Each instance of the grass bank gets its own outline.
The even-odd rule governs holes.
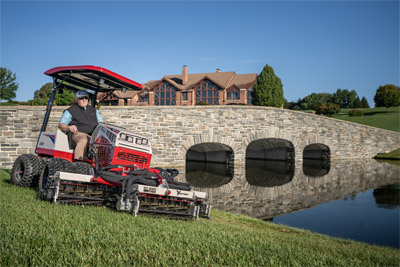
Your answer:
[[[400,166],[400,148],[397,149],[388,153],[380,153],[374,157],[377,160],[381,162],[386,162],[393,165]]]
[[[388,113],[386,108],[377,108],[359,109],[363,111],[363,116],[358,116],[352,117],[348,115],[348,110],[344,109],[339,113],[332,116],[334,118],[362,124],[379,128],[400,132],[400,107],[390,107]]]
[[[274,224],[247,217],[214,210],[211,220],[202,219],[198,221],[175,220],[148,216],[133,217],[129,214],[117,212],[103,207],[89,207],[58,205],[38,200],[34,189],[18,188],[9,183],[9,172],[0,169],[0,266],[35,265],[39,266],[52,265],[79,266],[96,265],[217,265],[240,266],[256,265],[313,266],[370,266],[374,265],[389,266],[397,266],[400,259],[400,250],[370,245],[353,241],[332,238],[311,232]]]

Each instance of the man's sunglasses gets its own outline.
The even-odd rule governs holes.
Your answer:
[[[78,99],[84,100],[82,99],[87,100],[88,100],[88,97],[82,97]]]

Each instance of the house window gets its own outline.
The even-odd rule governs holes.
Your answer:
[[[143,92],[139,95],[138,103],[139,102],[149,103],[149,95],[148,91],[145,91]]]
[[[253,96],[253,94],[252,96],[254,89],[253,91],[253,87],[250,87],[247,91],[247,104],[252,104]]]
[[[147,95],[142,96],[140,102],[150,103],[149,102],[149,94],[145,94]]]
[[[208,104],[214,105],[218,105],[218,93],[219,87],[210,81],[208,80],[204,80],[201,84],[196,87],[196,103],[200,102],[204,102]]]
[[[230,100],[239,100],[240,98],[240,90],[236,88],[232,88],[227,90],[227,99]]]
[[[182,101],[187,101],[188,99],[188,93],[186,92],[182,92],[181,97],[182,97]]]
[[[157,87],[156,87],[154,91],[155,95],[155,105],[176,105],[176,89],[171,85],[167,82],[163,82]]]

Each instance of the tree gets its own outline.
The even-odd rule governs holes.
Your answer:
[[[302,106],[303,106],[305,110],[310,110],[308,109],[315,110],[322,104],[325,104],[329,102],[330,102],[331,96],[330,94],[326,93],[313,93],[309,95],[302,99]]]
[[[353,104],[352,108],[361,108],[362,106],[361,107],[361,102],[358,96],[357,96],[354,101]]]
[[[253,105],[264,106],[280,107],[285,101],[283,94],[283,86],[280,78],[276,76],[274,72],[272,67],[267,64],[263,69],[261,73],[258,75],[256,84],[253,87],[254,91],[253,92]]]
[[[369,104],[366,98],[364,96],[361,100],[361,108],[370,108]]]
[[[43,85],[40,89],[35,91],[33,100],[29,100],[28,103],[30,105],[47,105],[47,102],[51,94],[52,88],[52,83],[45,83],[47,84]],[[55,102],[56,104],[61,106],[66,105],[73,103],[74,97],[74,93],[68,90],[63,90],[63,92],[58,93],[56,96]]]
[[[375,105],[377,107],[386,107],[387,109],[388,114],[389,112],[389,107],[395,106],[399,105],[400,101],[399,96],[399,88],[396,86],[392,84],[387,84],[383,86],[379,86],[379,87],[376,92],[374,99]]]
[[[337,89],[337,90],[332,96],[332,102],[340,106],[340,108],[353,108],[354,106],[354,102],[357,96],[357,94],[355,90],[350,91],[347,89],[341,90],[343,89]]]
[[[9,70],[6,68],[0,67],[0,100],[6,100],[10,101],[16,97],[16,92],[18,88],[18,83],[15,82],[16,78],[16,74],[14,74]]]

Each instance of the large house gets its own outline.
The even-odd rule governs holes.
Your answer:
[[[252,96],[253,86],[256,82],[257,78],[257,74],[237,74],[234,72],[221,72],[218,68],[215,73],[188,74],[188,66],[183,66],[182,74],[174,75],[166,75],[160,80],[150,81],[144,84],[142,90],[138,92],[129,92],[115,91],[111,94],[107,94],[99,95],[99,99],[103,100],[103,103],[113,105],[140,105],[144,106],[171,105],[183,106],[200,104],[219,105],[239,104],[250,105],[252,101]]]

